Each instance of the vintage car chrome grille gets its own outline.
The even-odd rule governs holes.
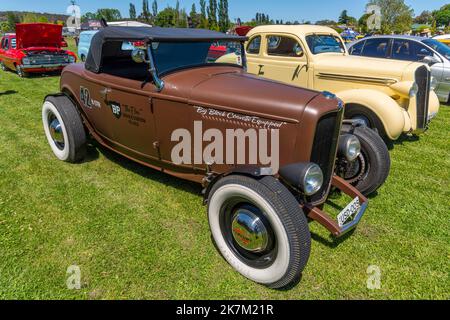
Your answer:
[[[417,121],[417,129],[425,129],[428,123],[428,110],[429,106],[430,86],[430,78],[431,76],[430,72],[426,66],[421,66],[416,70],[415,75],[415,80],[418,86],[418,91],[416,99],[417,101],[416,107]]]
[[[28,57],[31,65],[38,65],[57,64],[68,64],[69,62],[69,57],[67,54],[61,55],[48,55],[42,54],[44,55],[32,55]]]
[[[320,119],[317,125],[311,157],[311,161],[319,165],[323,171],[324,179],[322,188],[315,194],[307,199],[308,202],[315,203],[323,200],[326,196],[329,189],[333,173],[334,173],[335,159],[343,115],[343,110],[327,114]]]

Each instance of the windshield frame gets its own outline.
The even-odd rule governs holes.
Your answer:
[[[347,48],[344,42],[340,36],[336,34],[330,33],[310,33],[305,36],[305,38],[306,46],[311,53],[311,54],[315,55],[326,54],[341,54],[345,55],[347,52]],[[310,36],[314,36],[318,37],[323,36],[332,37],[336,39],[339,43],[343,51],[341,52],[329,51],[331,52],[322,52],[314,53],[312,48],[311,47],[308,42],[308,37],[312,37]]]
[[[156,62],[154,49],[152,43],[161,43],[166,42],[170,43],[172,41],[156,41],[152,42],[150,41],[146,43],[146,49],[149,59],[148,63],[149,67],[149,71],[159,92],[163,90],[165,84],[162,78],[167,75],[175,72],[192,68],[206,67],[213,66],[230,66],[243,69],[245,71],[247,71],[247,61],[245,49],[245,41],[235,41],[240,43],[241,57],[242,66],[238,64],[222,63],[206,63],[191,65],[182,66],[162,72],[159,72]],[[218,41],[216,40],[210,42],[213,44]]]
[[[156,70],[156,75],[160,78],[166,76],[175,72],[192,68],[219,66],[230,66],[239,68],[247,70],[247,62],[245,48],[245,41],[228,41],[233,42],[239,43],[240,47],[241,55],[241,59],[242,65],[230,63],[215,63],[217,62],[203,63],[180,66],[163,71],[162,72],[158,70],[158,66],[157,58],[154,51],[153,43],[179,43],[179,41],[155,41],[153,42],[148,42],[147,44],[148,48],[148,52],[151,53],[152,59],[152,69]],[[219,40],[211,40],[211,46],[219,42]],[[187,41],[192,43],[193,42],[203,42],[201,41]]]
[[[446,59],[450,61],[450,47],[449,47],[443,43],[435,39],[425,39],[421,41],[421,42],[429,47],[434,51],[438,53]],[[445,49],[446,53],[440,52],[442,51],[438,49]],[[436,47],[434,45],[435,43]]]

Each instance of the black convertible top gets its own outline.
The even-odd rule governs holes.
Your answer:
[[[202,29],[174,28],[148,27],[131,27],[112,26],[101,29],[92,39],[90,49],[85,65],[86,69],[96,73],[100,72],[102,61],[105,57],[110,57],[124,54],[121,49],[123,40],[132,42],[136,41],[153,42],[190,42],[213,41],[237,41],[244,42],[248,38],[236,35],[230,35],[219,32]]]

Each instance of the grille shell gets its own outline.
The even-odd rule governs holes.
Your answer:
[[[426,66],[421,66],[416,70],[415,75],[415,81],[417,84],[419,89],[416,98],[416,103],[417,129],[426,129],[428,122],[429,96],[430,98],[430,79],[431,75],[430,72]]]
[[[311,156],[311,162],[318,164],[322,170],[324,178],[322,188],[315,194],[307,198],[307,201],[314,204],[321,202],[326,198],[330,188],[331,181],[334,171],[336,155],[344,110],[340,110],[331,112],[321,117],[317,124]]]

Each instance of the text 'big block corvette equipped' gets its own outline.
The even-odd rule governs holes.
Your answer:
[[[228,262],[245,277],[274,288],[283,288],[297,281],[309,258],[311,242],[307,218],[317,221],[335,236],[340,236],[355,228],[362,218],[368,202],[365,196],[349,183],[334,174],[337,155],[353,159],[361,152],[358,139],[350,133],[341,134],[342,119],[344,111],[342,102],[331,94],[302,89],[253,76],[245,72],[246,59],[243,45],[246,38],[204,30],[120,27],[106,27],[95,35],[85,64],[74,64],[65,68],[62,74],[59,93],[47,96],[43,104],[42,117],[46,136],[56,158],[73,163],[84,158],[87,135],[92,136],[99,144],[144,165],[203,185],[211,232],[218,249]],[[333,186],[354,199],[335,219],[323,211],[323,206]],[[238,64],[217,63],[217,42],[239,54]],[[127,50],[124,42],[144,41],[146,48]]]

